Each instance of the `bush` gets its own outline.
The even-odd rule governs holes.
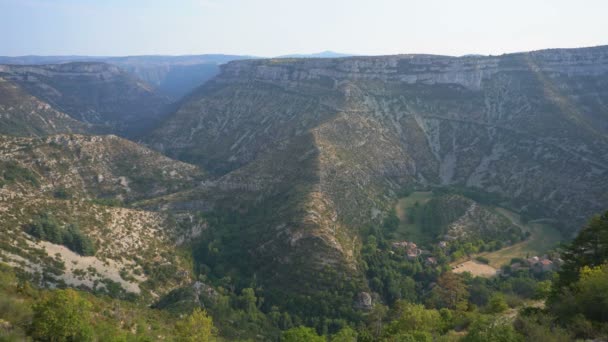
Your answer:
[[[205,311],[197,307],[191,314],[177,323],[175,327],[175,337],[176,341],[193,342],[199,342],[213,341],[215,340],[216,332],[211,317],[209,317]]]
[[[472,324],[467,335],[460,341],[467,342],[485,342],[489,341],[500,342],[523,342],[524,340],[523,336],[516,332],[512,325],[492,321],[488,319],[480,319]]]
[[[357,340],[357,332],[348,326],[343,328],[338,332],[331,337],[330,341],[333,342],[356,342]]]
[[[33,307],[34,313],[31,328],[32,336],[37,340],[60,341],[88,341],[92,340],[93,330],[89,324],[91,303],[81,298],[77,292],[71,289],[55,291]]]
[[[483,256],[479,256],[474,259],[481,263],[485,264],[489,264],[490,262],[491,261],[487,258]]]
[[[11,161],[7,162],[0,162],[0,186],[5,184],[9,184],[21,181],[24,182],[29,183],[34,186],[38,186],[39,184],[38,176],[33,172],[29,169],[19,166],[15,161]]]
[[[501,313],[507,310],[509,306],[508,306],[505,298],[503,294],[499,293],[494,293],[490,298],[488,304],[488,311],[491,313]]]
[[[281,339],[282,342],[324,342],[326,341],[324,337],[320,336],[316,333],[314,329],[306,327],[302,326],[290,329],[284,332]]]
[[[521,263],[525,260],[522,258],[518,258],[519,257],[515,258],[512,258],[510,262],[510,266],[511,265],[515,263]]]
[[[71,250],[76,252],[81,255],[86,256],[91,256],[95,254],[95,247],[93,241],[81,232],[78,227],[72,224],[67,226],[67,229],[63,233],[63,237],[64,245]]]
[[[72,198],[72,193],[68,190],[64,188],[58,188],[60,189],[56,189],[53,193],[53,196],[58,199],[68,199]]]
[[[31,235],[39,239],[47,241],[52,243],[64,245],[71,250],[81,255],[86,256],[94,255],[96,250],[93,241],[88,237],[84,235],[76,225],[72,224],[62,227],[55,218],[48,214],[44,214],[35,219],[33,223],[26,227],[26,232]]]

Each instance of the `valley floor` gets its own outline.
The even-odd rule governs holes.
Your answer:
[[[549,224],[532,222],[524,224],[518,214],[508,209],[492,205],[491,209],[509,219],[513,225],[521,228],[523,232],[529,232],[529,237],[525,240],[491,252],[484,252],[470,255],[463,259],[454,262],[450,264],[456,273],[469,272],[473,275],[482,276],[494,276],[502,266],[508,265],[513,258],[525,258],[533,256],[540,256],[557,247],[563,240],[561,233]],[[429,191],[418,191],[399,199],[395,206],[395,211],[400,223],[395,236],[400,239],[406,239],[419,245],[426,246],[436,241],[424,231],[422,227],[407,216],[411,208],[424,205],[433,198],[433,193]],[[483,257],[489,260],[488,264],[484,264],[473,259]]]

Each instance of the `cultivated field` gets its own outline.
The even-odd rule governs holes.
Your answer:
[[[427,235],[421,232],[419,225],[410,223],[407,217],[408,209],[413,207],[417,204],[422,205],[432,198],[432,192],[428,191],[429,192],[414,192],[406,197],[399,199],[395,207],[396,213],[400,221],[399,228],[397,232],[397,237],[401,239],[405,239],[416,243],[422,245],[432,242]]]
[[[502,265],[508,265],[513,258],[524,258],[528,256],[542,255],[558,245],[562,239],[560,232],[556,229],[547,224],[535,223],[523,224],[518,213],[499,207],[492,208],[511,220],[513,224],[519,226],[522,230],[531,234],[527,240],[504,248],[497,251],[482,253],[469,257],[472,259],[478,256],[483,256],[489,260],[489,265],[481,264],[475,261],[458,262],[452,265],[464,265],[464,269],[469,271],[473,274],[481,274],[487,277],[490,273],[494,274]],[[422,232],[420,226],[414,223],[410,223],[407,216],[408,210],[416,205],[423,205],[433,197],[432,192],[414,192],[408,196],[400,199],[395,206],[396,213],[400,220],[400,224],[395,237],[401,239],[412,241],[420,245],[426,245],[434,243],[429,235]],[[456,273],[465,272],[455,270]]]
[[[553,228],[545,224],[528,224],[527,227],[532,234],[528,239],[524,241],[493,252],[479,254],[489,259],[491,266],[498,267],[509,264],[511,259],[516,258],[524,258],[528,256],[542,255],[559,244],[562,238],[560,232]]]
[[[467,272],[472,273],[470,274],[474,276],[487,277],[491,277],[497,274],[497,269],[489,265],[484,264],[474,260],[470,260],[463,263],[458,264],[452,268],[452,272],[457,273],[462,273]]]

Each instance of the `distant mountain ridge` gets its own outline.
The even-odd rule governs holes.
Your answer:
[[[49,64],[59,64],[75,62],[99,62],[115,65],[157,88],[159,92],[173,100],[177,100],[219,73],[219,65],[234,60],[255,58],[251,56],[228,55],[218,54],[209,54],[207,55],[192,55],[174,56],[152,55],[116,57],[90,56],[26,56],[14,57],[0,56],[0,64],[28,65]]]
[[[318,53],[304,54],[291,54],[283,55],[275,57],[273,58],[338,58],[356,56],[353,54],[342,53],[326,50],[328,51],[323,51]]]
[[[244,55],[202,54],[200,55],[154,55],[120,56],[113,57],[101,56],[20,56],[14,57],[0,56],[0,64],[27,65],[52,64],[61,64],[75,62],[100,62],[115,65],[145,81],[156,88],[161,93],[175,102],[220,73],[219,65],[236,60],[261,58],[259,57]],[[352,56],[348,54],[343,54],[330,51],[325,51],[320,53],[310,54],[300,54],[286,55],[278,58],[330,58]]]

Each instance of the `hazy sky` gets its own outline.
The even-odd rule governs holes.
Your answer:
[[[308,53],[329,50],[358,54],[427,53],[457,55],[473,53],[490,54],[555,47],[576,47],[608,44],[608,0],[602,0],[399,0],[130,0],[0,0],[0,55],[66,55],[71,54],[88,55],[189,54],[218,53],[269,56],[293,53]]]

